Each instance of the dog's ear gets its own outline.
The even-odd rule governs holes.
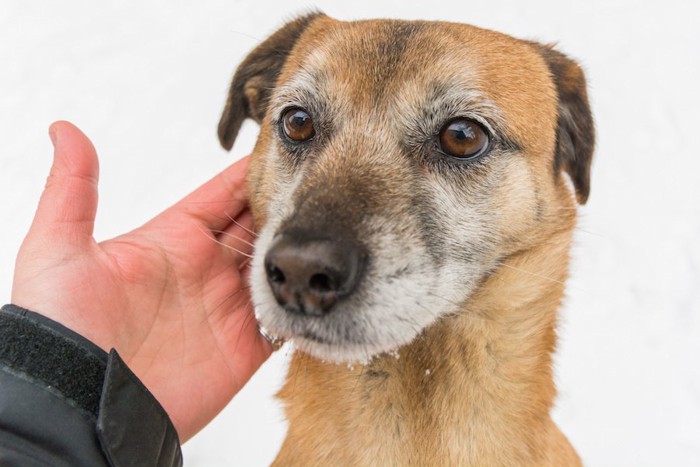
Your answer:
[[[547,63],[558,93],[558,123],[556,149],[554,163],[554,174],[557,178],[562,170],[567,172],[574,184],[577,199],[580,204],[584,204],[587,200],[590,192],[590,172],[595,140],[593,119],[588,100],[586,81],[583,72],[577,63],[556,50],[550,45],[535,44]]]
[[[325,15],[319,12],[313,12],[289,22],[274,33],[251,52],[239,66],[233,77],[226,104],[218,126],[218,134],[221,145],[227,150],[231,149],[243,121],[247,118],[251,118],[260,123],[265,114],[271,91],[275,84],[284,64],[297,41],[307,27],[318,18]]]

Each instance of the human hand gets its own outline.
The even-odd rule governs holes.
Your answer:
[[[247,158],[233,165],[181,201],[136,230],[108,241],[97,243],[92,236],[97,204],[98,160],[93,146],[84,134],[69,122],[55,122],[49,130],[54,146],[54,162],[31,227],[18,253],[12,292],[12,303],[43,314],[82,335],[108,352],[113,347],[163,406],[177,429],[181,442],[187,440],[209,422],[230,400],[271,353],[271,345],[260,335],[253,312],[246,278],[248,258],[252,250],[252,218],[247,206],[245,179],[248,163]]]

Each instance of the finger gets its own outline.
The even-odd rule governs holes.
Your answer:
[[[97,189],[99,172],[99,165],[95,150],[91,142],[79,129],[69,122],[59,121],[50,126],[49,134],[54,145],[54,160],[30,230],[30,235],[46,233],[51,235],[52,241],[58,241],[79,244],[92,240],[98,197]]]
[[[248,196],[246,186],[246,178],[250,157],[244,157],[207,182],[168,210],[167,214],[183,214],[196,218],[210,230],[224,230],[248,205]]]

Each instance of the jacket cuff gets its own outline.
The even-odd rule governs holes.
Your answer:
[[[93,343],[62,325],[38,314],[13,305],[6,305],[0,309],[0,364],[17,376],[53,394],[93,421],[100,447],[111,465],[133,465],[182,466],[182,456],[176,431],[164,409],[113,349],[108,354]]]

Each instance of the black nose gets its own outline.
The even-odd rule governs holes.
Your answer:
[[[319,239],[303,233],[279,234],[273,242],[265,257],[265,267],[267,278],[277,302],[289,312],[318,316],[328,313],[339,299],[350,294],[359,280],[365,257],[360,248],[352,241],[326,238]]]

